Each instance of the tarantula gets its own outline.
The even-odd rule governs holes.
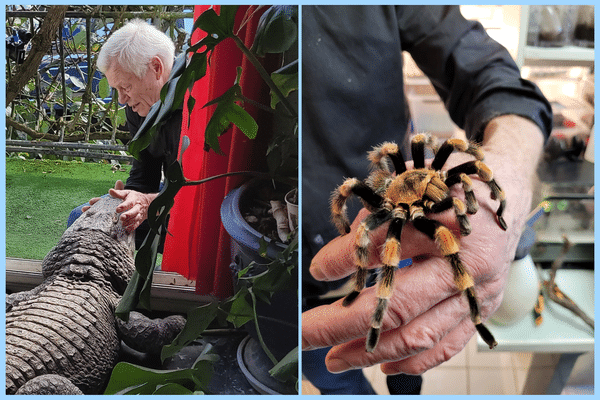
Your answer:
[[[427,218],[425,213],[437,213],[453,208],[459,224],[461,236],[467,235],[472,231],[467,214],[474,214],[479,207],[473,191],[470,175],[476,175],[491,188],[491,198],[499,200],[500,204],[496,212],[498,223],[503,230],[508,229],[502,216],[505,205],[505,195],[493,177],[492,171],[482,161],[485,155],[477,145],[458,139],[448,139],[439,148],[432,135],[418,134],[411,140],[411,151],[414,162],[414,169],[407,170],[402,154],[396,144],[387,142],[376,147],[367,154],[374,170],[364,182],[354,178],[347,179],[332,193],[331,204],[332,219],[342,235],[350,233],[350,225],[346,212],[346,201],[353,194],[359,197],[371,214],[362,221],[357,230],[355,248],[357,270],[355,274],[354,290],[344,298],[343,305],[347,306],[355,300],[366,284],[370,241],[369,233],[386,222],[390,222],[382,255],[382,266],[378,279],[377,296],[378,300],[366,341],[366,350],[373,353],[378,343],[383,318],[393,291],[394,273],[401,259],[401,233],[405,222],[412,222],[415,228],[434,240],[452,267],[457,288],[467,296],[472,320],[477,330],[490,349],[498,345],[493,336],[482,323],[472,277],[462,264],[459,255],[459,243],[454,234],[440,222]],[[450,155],[455,150],[472,155],[476,160],[464,163],[446,171],[441,170]],[[461,183],[465,194],[465,202],[449,195],[449,186]],[[425,146],[431,147],[435,155],[430,167],[425,166]],[[390,171],[386,157],[390,159],[395,170],[395,175]]]

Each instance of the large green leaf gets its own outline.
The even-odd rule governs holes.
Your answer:
[[[169,395],[188,395],[196,393],[178,384],[174,383],[168,383],[161,385],[156,385],[156,388],[152,394],[155,395],[162,395],[160,394]]]
[[[229,120],[244,133],[249,139],[253,139],[256,137],[258,130],[258,125],[252,116],[240,106],[234,103],[231,110],[229,110],[228,114]]]
[[[157,102],[151,107],[149,112],[133,139],[129,142],[128,148],[129,152],[137,159],[139,159],[139,153],[151,143],[151,140],[154,136],[161,121],[156,121],[159,110],[162,104],[161,102]]]
[[[286,265],[282,263],[275,263],[270,265],[268,270],[261,274],[253,278],[253,287],[254,291],[266,291],[270,293],[289,289],[291,288],[292,278],[292,273],[293,266],[289,266],[286,269]]]
[[[156,263],[158,248],[160,242],[161,232],[166,231],[166,223],[167,217],[174,203],[174,198],[186,181],[181,167],[180,160],[176,160],[167,168],[165,183],[162,190],[149,206],[148,211],[148,222],[151,228],[136,255],[135,260],[136,271],[120,301],[116,310],[116,315],[123,320],[127,320],[130,311],[139,306],[150,309],[150,298],[154,267]],[[185,135],[182,139],[181,157],[189,144],[189,138]]]
[[[169,387],[173,390],[173,394],[190,393],[200,391],[204,392],[209,385],[212,374],[212,364],[219,359],[217,355],[210,353],[213,346],[207,345],[190,369],[172,370],[160,370],[143,367],[124,362],[121,362],[116,365],[112,372],[110,380],[104,394],[165,394]]]
[[[206,46],[207,50],[211,50],[222,41],[229,37],[233,36],[233,28],[238,7],[240,6],[227,6],[223,5],[220,9],[220,14],[217,14],[214,9],[211,8],[202,13],[195,22],[193,26],[192,31],[199,28],[206,32],[207,36],[191,48],[192,52],[205,46]]]
[[[110,87],[109,85],[106,77],[103,77],[99,82],[99,88],[98,86],[99,96],[102,98],[107,98],[110,94]]]
[[[231,300],[231,307],[229,311],[229,315],[227,317],[227,321],[233,323],[235,327],[239,327],[250,321],[254,319],[254,314],[252,305],[247,301],[248,290],[246,287],[242,287],[234,296]]]
[[[294,276],[297,270],[297,257],[295,251],[298,244],[298,240],[295,236],[288,245],[282,252],[278,254],[278,257],[262,267],[265,268],[267,269],[263,272],[252,276],[244,276],[240,277],[241,281],[252,287],[252,291],[258,296],[270,297],[275,292],[286,290],[293,288]],[[258,263],[252,262],[249,269],[261,267]],[[267,242],[261,238],[261,244]]]
[[[255,37],[251,50],[258,56],[261,57],[268,53],[281,53],[288,50],[297,41],[298,35],[298,23],[297,6],[285,5],[277,5],[269,8],[260,18]]]
[[[136,269],[115,311],[115,315],[125,321],[127,321],[129,316],[129,312],[135,309],[138,305],[150,310],[150,293],[154,268],[156,262],[158,247],[160,240],[160,229],[158,234],[150,229],[135,257],[135,265]]]
[[[184,100],[186,91],[192,89],[194,83],[206,75],[207,67],[207,57],[205,52],[200,53],[194,53],[191,58],[189,64],[182,73],[176,86],[174,100],[172,106],[172,110],[176,110],[180,108]]]
[[[85,29],[89,29],[86,27],[81,26],[81,28],[79,32],[73,37],[73,43],[76,49],[80,48],[81,46],[85,45],[86,41],[86,33]]]
[[[232,124],[236,125],[247,137],[252,139],[256,137],[258,130],[258,125],[252,116],[240,106],[236,102],[241,94],[241,88],[239,84],[235,84],[222,95],[206,104],[204,107],[215,104],[218,104],[207,125],[205,133],[205,143],[218,154],[223,154],[220,148],[218,139],[229,127]]]
[[[143,285],[143,281],[138,272],[135,270],[121,299],[118,304],[115,311],[115,315],[119,318],[125,321],[128,321],[130,311],[134,310],[137,306],[139,299],[139,293],[141,292]]]
[[[161,359],[162,361],[171,356],[196,339],[202,334],[217,316],[218,308],[219,305],[216,301],[208,304],[195,308],[187,313],[187,321],[182,331],[177,336],[172,343],[163,347],[161,354]]]
[[[151,143],[158,131],[159,127],[162,123],[170,114],[173,110],[173,104],[175,100],[176,87],[180,77],[176,77],[167,82],[168,89],[165,96],[165,100],[156,102],[151,108],[144,121],[131,141],[128,148],[130,153],[137,159],[139,159],[139,153]]]
[[[185,89],[183,93],[177,92],[178,84],[181,75],[185,68],[185,53],[176,58],[169,80],[163,87],[160,94],[160,101],[157,101],[151,108],[148,114],[129,145],[129,151],[135,158],[139,159],[139,153],[151,143],[162,123],[171,113],[181,107],[181,103],[185,94]]]
[[[277,364],[269,371],[270,375],[282,382],[292,381],[298,379],[298,349],[297,347],[292,350]]]
[[[119,126],[126,123],[126,112],[124,106],[123,108],[119,108],[115,120],[116,125]]]
[[[285,73],[273,73],[271,76],[272,80],[279,89],[283,95],[287,97],[291,92],[298,90],[298,73],[296,69],[296,72],[291,74]],[[280,99],[273,91],[270,92],[271,98],[271,108],[275,109]]]

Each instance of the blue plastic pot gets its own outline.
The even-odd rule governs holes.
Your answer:
[[[232,239],[232,255],[240,254],[259,263],[265,263],[269,261],[262,257],[258,253],[260,246],[260,241],[263,235],[248,224],[240,212],[240,204],[251,199],[253,189],[259,184],[266,181],[252,180],[238,188],[232,190],[225,198],[221,206],[221,219],[224,227]],[[267,257],[273,258],[287,246],[283,244],[265,237],[265,239],[269,244],[267,250]]]

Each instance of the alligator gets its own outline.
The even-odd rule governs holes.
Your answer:
[[[115,309],[134,271],[134,235],[123,228],[116,207],[123,200],[107,196],[98,201],[66,230],[57,244],[42,261],[43,282],[32,290],[6,295],[6,394],[99,394],[103,392],[112,370],[118,361],[122,342],[136,350],[153,354],[159,353],[163,345],[170,343],[185,325],[185,318],[175,314],[163,319],[151,319],[140,313],[132,312],[127,322],[115,317]]]

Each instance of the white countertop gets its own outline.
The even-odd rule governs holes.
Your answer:
[[[535,326],[532,314],[528,314],[525,318],[510,326],[501,326],[490,322],[486,324],[498,342],[498,346],[491,351],[479,336],[476,344],[478,351],[488,351],[501,352],[505,351],[522,352],[569,353],[584,353],[594,350],[594,331],[578,317],[569,310],[545,298],[545,308],[542,314],[543,322],[539,327]],[[590,270],[558,270],[555,281],[559,288],[567,295],[585,312],[594,319],[594,271]]]

